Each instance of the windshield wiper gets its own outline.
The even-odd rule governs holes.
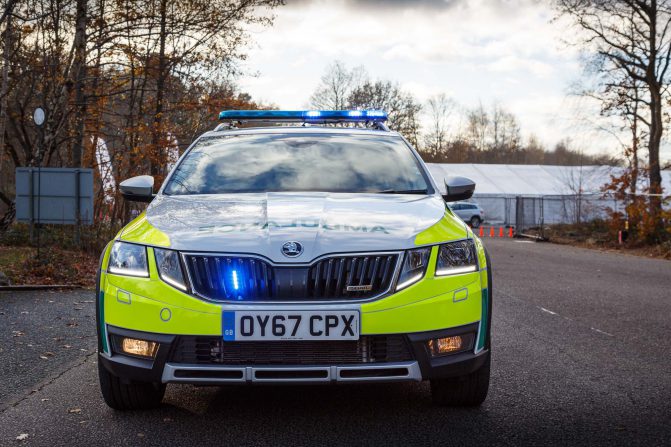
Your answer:
[[[427,189],[420,189],[400,190],[396,190],[391,189],[387,190],[378,191],[375,193],[388,194],[426,194],[428,193]]]

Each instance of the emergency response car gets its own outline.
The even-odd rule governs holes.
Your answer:
[[[102,252],[97,289],[98,370],[102,395],[109,406],[119,410],[150,408],[160,404],[168,383],[211,385],[248,384],[297,384],[429,381],[434,402],[440,405],[476,406],[484,401],[489,387],[492,294],[490,261],[482,244],[467,225],[446,206],[446,202],[469,199],[476,185],[461,176],[444,179],[444,194],[434,182],[418,154],[402,136],[386,128],[384,111],[225,111],[220,114],[223,124],[201,136],[187,149],[156,194],[151,176],[133,177],[119,185],[126,200],[151,202],[144,213],[124,227]]]

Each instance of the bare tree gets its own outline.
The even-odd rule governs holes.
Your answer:
[[[467,140],[479,151],[483,151],[487,149],[489,128],[490,126],[490,117],[480,102],[479,106],[469,111],[467,115]]]
[[[431,127],[424,139],[424,152],[434,159],[445,153],[447,149],[449,138],[449,121],[457,106],[456,102],[445,94],[443,93],[432,97],[427,102],[428,110],[431,117]]]
[[[508,111],[497,102],[493,106],[491,116],[491,122],[488,130],[491,134],[491,140],[494,150],[506,154],[516,151],[519,147],[521,138],[520,135],[520,127],[514,114]]]
[[[580,224],[583,216],[583,203],[585,176],[583,151],[580,149],[578,150],[579,160],[578,164],[569,167],[561,172],[563,183],[573,197],[564,198],[569,201],[574,219],[574,223]],[[560,143],[568,152],[569,140]]]
[[[671,62],[671,0],[555,0],[560,14],[569,17],[579,29],[578,43],[596,56],[591,61],[604,77],[601,83],[602,89],[606,89],[611,78],[624,79],[631,85],[637,81],[644,89],[636,90],[646,96],[632,99],[644,109],[637,109],[637,120],[647,125],[648,171],[651,197],[649,202],[651,214],[661,228],[662,189],[659,154],[664,132],[664,117],[668,101],[669,69]]]
[[[367,81],[368,77],[364,68],[360,66],[350,69],[341,61],[337,60],[328,66],[324,74],[321,78],[320,84],[310,98],[310,105],[316,109],[333,110],[342,110],[348,107],[349,98],[353,90],[362,84]]]
[[[379,80],[374,82],[366,81],[352,90],[345,104],[345,108],[360,109],[377,109],[387,111],[389,118],[388,123],[389,127],[405,136],[413,145],[417,148],[419,133],[419,122],[418,115],[422,107],[410,93],[403,91],[398,84],[387,81]]]

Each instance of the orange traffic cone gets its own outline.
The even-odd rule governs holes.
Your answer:
[[[480,226],[479,231],[479,236],[480,238],[484,237],[484,230],[482,226]]]
[[[510,227],[509,230],[509,237],[512,238],[514,237],[514,232],[513,227]]]
[[[490,227],[490,230],[489,237],[495,237],[495,232],[494,227]]]
[[[499,237],[502,238],[504,237],[504,232],[503,227],[500,227],[499,232]]]

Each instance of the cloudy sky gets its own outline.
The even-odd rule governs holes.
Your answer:
[[[244,76],[238,83],[255,98],[288,109],[304,109],[325,68],[337,58],[351,67],[364,65],[371,77],[396,81],[422,101],[435,94],[446,92],[464,107],[474,107],[481,101],[486,107],[497,101],[517,115],[525,138],[534,132],[549,148],[567,135],[587,152],[599,152],[616,146],[617,142],[606,134],[595,134],[589,121],[594,113],[588,104],[570,95],[571,86],[583,75],[577,51],[562,44],[562,35],[568,31],[566,24],[552,20],[553,12],[547,5],[550,1],[514,0],[313,0],[287,0],[287,5],[277,10],[273,28],[253,30],[254,45],[249,48],[245,70],[258,76]]]

